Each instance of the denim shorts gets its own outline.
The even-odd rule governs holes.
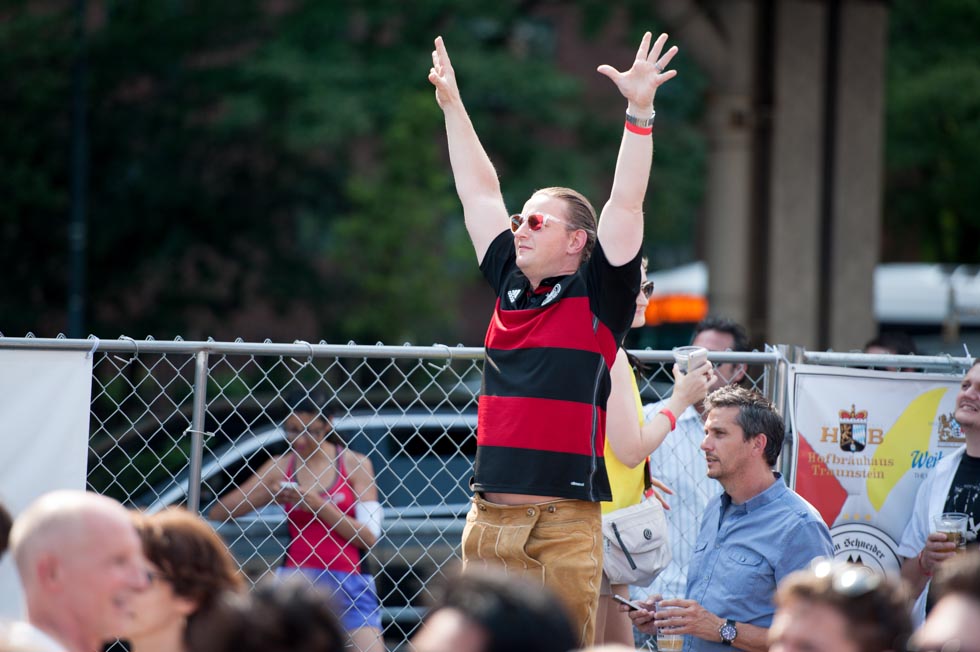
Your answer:
[[[304,577],[312,584],[330,596],[335,609],[348,633],[366,626],[381,630],[381,613],[373,576],[369,575],[322,569],[294,567],[282,567],[276,570],[277,577],[284,579],[294,577]]]

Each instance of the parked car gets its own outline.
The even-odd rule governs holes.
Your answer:
[[[379,498],[386,512],[381,538],[365,558],[366,570],[375,575],[387,637],[405,639],[420,621],[429,583],[459,559],[459,544],[470,497],[468,486],[476,447],[476,414],[472,410],[462,413],[449,409],[432,412],[383,411],[338,417],[333,426],[350,448],[369,457],[374,467]],[[246,434],[203,455],[200,511],[206,514],[218,497],[247,480],[270,456],[281,454],[289,448],[283,429],[274,425]],[[222,522],[212,522],[250,578],[256,580],[282,564],[289,538],[284,511],[273,503],[244,516]],[[170,481],[157,486],[132,501],[135,506],[152,513],[166,507],[186,503],[189,471],[185,470]]]

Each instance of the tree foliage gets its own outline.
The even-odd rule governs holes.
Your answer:
[[[0,21],[0,100],[5,119],[0,130],[0,253],[7,264],[0,304],[0,331],[14,336],[31,330],[49,336],[64,328],[68,272],[72,66],[82,54],[86,65],[88,121],[87,332],[162,337],[389,341],[459,341],[468,316],[458,308],[462,294],[480,283],[446,159],[442,118],[426,78],[433,35],[444,34],[454,58],[468,109],[501,175],[508,205],[519,206],[535,187],[560,184],[582,189],[600,206],[609,184],[621,127],[622,102],[610,83],[604,94],[591,92],[585,80],[562,69],[556,57],[556,38],[599,39],[614,18],[606,3],[586,2],[557,11],[580,12],[580,35],[557,29],[554,2],[318,2],[115,0],[93,7],[80,45],[71,4],[14,2]],[[663,111],[649,212],[655,251],[668,252],[688,243],[699,197],[703,150],[695,126],[700,77],[681,60],[682,80],[660,94],[679,109]],[[615,45],[631,52],[641,33],[625,33]],[[636,16],[650,24],[643,3],[627,3]]]
[[[980,3],[955,0],[934,0],[927,5],[913,0],[895,0],[892,4],[891,37],[888,71],[887,138],[887,178],[884,259],[889,260],[911,259],[932,262],[980,263],[980,185],[974,180],[980,167],[980,40]]]

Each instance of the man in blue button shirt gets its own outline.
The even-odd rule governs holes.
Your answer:
[[[758,393],[736,386],[726,386],[711,393],[705,400],[705,438],[700,446],[706,457],[708,477],[718,480],[725,492],[708,502],[687,576],[686,599],[665,599],[659,603],[660,611],[655,613],[656,594],[640,604],[645,608],[629,613],[639,630],[652,635],[658,626],[665,632],[684,635],[684,650],[700,652],[735,648],[752,652],[766,652],[768,631],[774,612],[773,597],[778,583],[789,573],[805,568],[816,557],[833,557],[833,547],[829,530],[814,508],[785,485],[779,474],[772,471],[784,441],[784,422],[772,404]]]

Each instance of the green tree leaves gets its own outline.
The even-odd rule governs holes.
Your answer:
[[[579,29],[539,2],[257,2],[208,3],[146,0],[100,4],[87,23],[89,177],[88,182],[88,331],[104,336],[218,338],[446,342],[475,343],[472,311],[459,307],[482,282],[463,224],[446,155],[442,118],[426,78],[434,35],[444,34],[454,56],[466,104],[500,174],[508,206],[517,207],[539,186],[566,185],[582,190],[600,207],[611,182],[624,105],[614,89],[586,76],[594,67],[571,74],[559,46],[601,38],[613,48],[608,62],[625,67],[639,33],[612,42],[605,28],[612,15],[603,3],[583,2]],[[16,2],[0,25],[0,96],[5,119],[0,127],[0,253],[7,264],[0,305],[5,335],[54,334],[65,328],[71,76],[76,24],[70,9],[32,9],[32,3]],[[688,243],[701,190],[703,149],[695,126],[701,83],[696,71],[688,69],[658,95],[657,157],[648,208],[648,242],[666,254]],[[650,12],[639,2],[629,5],[646,24]]]
[[[980,263],[980,185],[974,180],[980,167],[980,44],[975,36],[980,32],[980,4],[945,0],[924,4],[913,0],[898,0],[892,4],[891,41],[887,114],[887,174],[884,260]]]

